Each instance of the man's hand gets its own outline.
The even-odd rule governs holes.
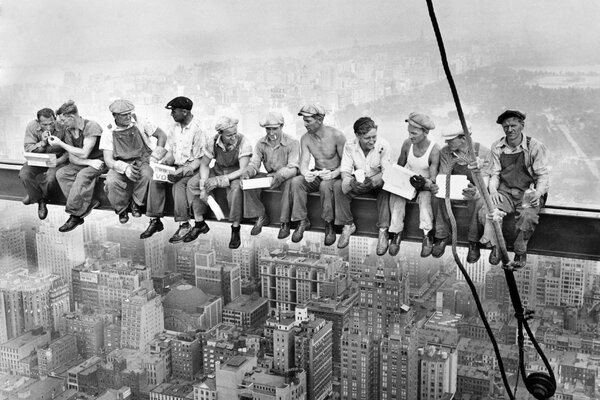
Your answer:
[[[182,179],[184,174],[182,169],[178,169],[178,170],[171,174],[171,173],[167,175],[167,178],[170,183],[175,183],[181,179]]]
[[[489,161],[481,159],[482,158],[476,157],[476,159],[475,161],[468,164],[468,169],[473,170],[478,169],[480,170],[485,167],[489,164]]]
[[[206,204],[208,197],[208,191],[204,188],[202,188],[199,196],[201,201],[205,202]]]
[[[250,172],[246,167],[240,176],[240,179],[243,180],[250,179]]]
[[[216,177],[212,177],[207,179],[204,185],[205,190],[208,192],[212,192],[214,189],[218,187]]]
[[[88,161],[88,166],[89,166],[99,171],[104,167],[104,162],[101,160],[97,159],[93,159]]]
[[[412,175],[409,180],[411,185],[417,190],[420,191],[425,189],[427,182],[426,178],[420,175]]]
[[[304,176],[307,183],[312,183],[317,177],[318,175],[319,174],[313,171],[308,171]]]
[[[370,182],[370,186],[373,188],[381,188],[384,184],[384,182],[382,178],[382,174],[380,174],[367,178]]]
[[[479,193],[477,187],[470,183],[469,183],[467,187],[468,188],[463,189],[462,194],[465,200],[474,200],[478,198],[479,198]]]
[[[277,172],[272,175],[272,182],[270,188],[271,189],[275,189],[279,187],[285,180],[285,178],[278,172]]]
[[[439,186],[435,183],[432,182],[429,187],[429,189],[433,196],[437,194],[439,190]]]
[[[503,196],[496,191],[492,193],[490,193],[490,197],[493,204],[493,205],[497,205],[501,204],[503,200]]]
[[[540,199],[542,196],[542,194],[538,191],[536,190],[534,194],[532,196],[531,201],[530,203],[532,207],[537,207],[541,205],[540,203]]]
[[[341,188],[343,193],[346,194],[347,194],[352,190],[353,182],[355,179],[352,177],[347,177],[342,179],[342,186]]]
[[[134,182],[138,181],[140,178],[139,171],[140,173],[139,168],[131,164],[130,164],[126,167],[125,171],[125,174],[128,179]]]
[[[57,137],[55,136],[49,135],[47,138],[48,143],[52,146],[55,147],[60,147],[63,143],[63,141]]]
[[[319,175],[322,180],[329,180],[337,178],[340,174],[339,170],[329,171],[331,170],[323,170],[319,172]]]

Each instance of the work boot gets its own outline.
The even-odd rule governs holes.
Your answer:
[[[397,233],[391,233],[392,236],[391,241],[389,248],[389,254],[392,256],[396,256],[399,252],[401,242],[402,238],[402,231],[401,231]]]
[[[333,221],[325,221],[325,226],[324,245],[326,246],[330,246],[335,243],[336,239],[336,235],[335,233]]]
[[[180,224],[179,228],[169,240],[169,243],[173,243],[171,244],[182,242],[187,234],[190,232],[191,228],[189,223],[187,222],[183,222],[185,223]]]
[[[497,246],[492,246],[491,249],[489,259],[489,263],[492,265],[497,265],[500,263],[501,259],[500,253],[498,250]]]
[[[282,222],[281,225],[278,235],[278,239],[283,239],[287,238],[290,234],[290,223],[288,222]]]
[[[132,217],[138,218],[142,216],[142,213],[141,206],[137,205],[133,200],[131,203],[131,213]]]
[[[38,205],[38,216],[40,220],[45,220],[48,214],[48,210],[46,205],[46,201],[42,199],[43,200],[39,200]]]
[[[480,251],[478,242],[470,241],[469,242],[469,248],[466,261],[468,262],[466,263],[475,263],[479,260],[480,256]]]
[[[145,239],[151,237],[154,233],[162,231],[165,228],[159,218],[152,218],[149,223],[148,227],[145,231],[140,234],[140,239]]]
[[[350,240],[350,236],[357,230],[353,222],[344,226],[342,233],[338,242],[337,246],[340,250],[348,246]]]
[[[206,221],[196,221],[194,227],[192,227],[182,240],[186,243],[194,241],[200,234],[204,234],[208,232],[210,230],[209,226],[204,222]]]
[[[119,222],[122,224],[126,224],[129,220],[128,211],[126,210],[118,214],[119,216]]]
[[[22,204],[27,205],[32,204],[31,197],[30,199],[29,195],[27,195],[21,200],[22,202]]]
[[[389,244],[389,235],[387,227],[382,229],[379,229],[378,244],[377,242],[376,253],[379,257],[380,256],[384,255],[388,250]]]
[[[65,233],[66,232],[72,231],[74,229],[78,226],[84,223],[84,219],[80,217],[72,215],[71,215],[65,224],[64,224],[58,228],[59,232]]]
[[[232,230],[231,237],[229,244],[229,248],[231,249],[235,249],[239,248],[241,244],[240,231],[240,226],[236,227],[232,226],[231,229]]]
[[[269,215],[265,214],[257,218],[257,219],[250,233],[253,237],[261,233],[263,226],[269,225],[270,224],[270,220]]]
[[[310,221],[307,219],[303,219],[299,224],[292,235],[292,242],[296,243],[300,242],[303,238],[303,235],[305,231],[310,229],[311,225]]]
[[[433,240],[431,235],[431,231],[430,233],[425,234],[422,241],[421,258],[425,258],[431,255],[433,250]]]
[[[515,266],[516,267],[525,267],[527,262],[527,254],[525,253],[521,253],[523,254],[515,254],[514,260]]]
[[[436,238],[434,242],[432,251],[432,255],[434,258],[438,258],[442,257],[445,252],[445,249],[447,245],[448,239],[447,237],[440,239]]]

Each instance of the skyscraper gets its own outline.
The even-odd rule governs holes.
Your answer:
[[[164,328],[164,318],[161,297],[157,295],[153,289],[140,288],[129,297],[123,300],[122,305],[121,336],[121,347],[139,350],[144,350],[148,342],[158,333],[162,332]]]

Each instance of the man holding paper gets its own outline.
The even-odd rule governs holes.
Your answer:
[[[241,176],[243,186],[245,180],[254,177],[271,176],[271,182],[270,189],[281,189],[281,210],[280,217],[281,227],[278,235],[278,239],[283,239],[290,235],[290,228],[291,206],[292,202],[290,190],[291,179],[296,175],[299,167],[300,149],[298,140],[283,132],[284,119],[281,113],[271,111],[260,122],[260,126],[266,129],[266,136],[259,140],[254,149],[251,160]],[[260,199],[261,189],[244,190],[244,218],[256,218],[255,224],[251,231],[251,235],[258,235],[261,231],[263,226],[270,223],[265,207]],[[259,172],[261,164],[265,167],[267,174]]]
[[[480,257],[479,241],[483,233],[483,225],[479,222],[478,213],[483,203],[477,200],[481,197],[473,180],[472,171],[468,165],[469,160],[468,155],[469,147],[460,122],[454,123],[443,132],[442,136],[446,144],[440,151],[439,174],[436,179],[437,184],[431,184],[430,192],[436,196],[433,200],[433,206],[435,217],[435,235],[432,256],[438,258],[444,254],[446,245],[451,241],[450,223],[445,204],[445,195],[446,175],[450,174],[454,176],[465,176],[468,181],[468,186],[463,189],[460,198],[453,200],[464,201],[467,207],[469,218],[468,236],[469,248],[467,259],[467,263],[476,263]],[[490,150],[476,142],[473,142],[475,157],[485,160],[489,158]],[[486,168],[482,173],[486,183],[489,178],[489,173]]]
[[[98,206],[99,202],[93,198],[96,183],[101,174],[106,173],[106,167],[102,158],[102,151],[98,148],[102,129],[97,122],[85,119],[79,115],[77,105],[70,99],[62,105],[57,112],[59,115],[65,129],[64,142],[57,137],[51,136],[48,140],[52,146],[61,148],[69,154],[69,164],[57,171],[57,180],[66,199],[65,212],[70,215],[68,219],[58,230],[62,232],[71,231],[84,222],[84,217],[90,213],[92,209]]]
[[[307,104],[302,107],[298,115],[303,117],[304,125],[307,131],[301,138],[300,143],[301,150],[300,169],[300,175],[292,179],[291,187],[293,204],[291,220],[299,222],[297,227],[292,236],[292,242],[301,242],[304,232],[310,228],[310,222],[308,218],[307,203],[307,193],[319,191],[322,211],[321,216],[325,223],[324,245],[328,246],[332,245],[336,239],[334,228],[334,199],[333,188],[335,181],[340,175],[340,164],[346,139],[342,132],[334,128],[323,124],[325,113],[324,107],[314,104]],[[314,158],[315,166],[314,170],[309,169],[311,154]]]
[[[231,117],[220,117],[217,121],[215,127],[217,134],[206,140],[200,165],[199,174],[195,175],[188,181],[187,192],[188,201],[192,208],[195,220],[195,225],[184,237],[183,242],[190,242],[196,239],[200,234],[209,232],[203,216],[208,208],[208,197],[216,189],[225,190],[229,207],[229,219],[232,223],[232,233],[228,248],[235,249],[241,245],[240,224],[243,213],[243,196],[240,184],[240,176],[248,165],[252,151],[252,146],[245,136],[238,133],[237,127],[239,120]],[[212,169],[208,167],[214,158],[215,163]]]
[[[384,169],[391,164],[391,148],[388,142],[377,135],[377,125],[370,117],[362,117],[355,122],[353,127],[356,137],[354,141],[346,141],[340,166],[342,181],[337,180],[334,185],[335,207],[335,225],[345,225],[338,242],[338,248],[345,248],[349,243],[351,234],[356,230],[351,209],[351,200],[358,195],[369,193],[376,194],[377,200],[379,237],[376,251],[379,256],[383,255],[388,251],[389,239],[388,230],[390,222],[389,192],[382,190],[383,182],[382,176]]]
[[[151,218],[148,228],[140,235],[141,240],[151,237],[154,233],[162,231],[164,227],[160,219],[164,216],[164,211],[166,196],[166,187],[168,183],[173,184],[171,188],[174,204],[174,220],[180,223],[179,228],[169,240],[170,243],[180,243],[191,228],[188,221],[193,218],[190,213],[190,209],[186,193],[187,183],[198,171],[202,157],[205,135],[198,121],[191,112],[193,105],[192,100],[186,97],[180,96],[168,102],[165,108],[171,110],[171,116],[174,121],[168,132],[166,145],[168,150],[166,156],[156,164],[151,164],[152,169],[159,169],[163,165],[173,166],[173,170],[168,173],[166,177],[168,182],[157,180],[152,180],[149,185],[146,215]]]
[[[433,240],[431,233],[433,226],[433,216],[430,187],[435,182],[439,161],[439,147],[428,138],[428,132],[436,127],[433,120],[425,114],[412,112],[406,120],[409,138],[403,143],[398,161],[398,164],[414,172],[415,176],[411,180],[418,189],[417,201],[419,205],[420,222],[419,227],[424,233],[422,244],[421,257],[427,257],[431,254],[433,247]],[[391,238],[389,254],[394,256],[398,254],[401,241],[401,237],[404,224],[405,211],[407,199],[391,193],[390,198],[391,220],[389,231]]]
[[[109,106],[109,110],[112,114],[115,122],[115,127],[104,132],[100,141],[100,147],[104,153],[104,159],[109,170],[105,183],[105,191],[113,208],[118,215],[120,223],[127,223],[129,219],[128,212],[131,206],[131,214],[135,217],[140,217],[142,207],[146,204],[148,188],[153,176],[153,172],[149,164],[161,160],[166,154],[165,145],[167,137],[164,131],[148,120],[138,120],[133,113],[135,108],[131,100],[117,99]],[[152,136],[158,140],[155,147],[150,140]]]
[[[25,205],[38,203],[38,217],[43,220],[47,217],[48,212],[46,204],[48,200],[49,195],[57,184],[56,175],[56,171],[68,161],[68,154],[62,148],[51,146],[48,141],[49,136],[54,136],[60,139],[64,139],[64,133],[62,127],[57,124],[55,113],[51,108],[43,108],[37,112],[37,118],[29,123],[26,128],[24,140],[24,151],[28,153],[51,154],[56,155],[56,166],[52,167],[47,167],[30,165],[26,162],[21,169],[19,173],[19,177],[27,193],[22,201]]]

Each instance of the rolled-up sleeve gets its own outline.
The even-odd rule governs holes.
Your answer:
[[[346,173],[351,175],[353,171],[354,162],[352,152],[352,142],[346,141],[344,145],[343,153],[340,166],[340,173]]]
[[[40,136],[38,133],[38,125],[36,121],[31,121],[27,126],[25,131],[24,144],[24,148],[25,152],[44,153],[47,146],[45,142],[41,140]]]
[[[214,148],[217,137],[218,134],[206,138],[203,149],[203,156],[207,157],[209,159],[214,159],[215,155],[214,154]]]
[[[385,141],[382,145],[380,156],[381,168],[381,172],[382,172],[387,168],[388,168],[391,163],[391,154],[392,152],[390,144],[386,142]]]
[[[260,170],[260,168],[261,164],[263,160],[264,155],[263,150],[263,146],[259,141],[255,147],[250,161],[248,167],[253,169],[252,177],[253,176]]]
[[[240,145],[238,159],[244,157],[251,156],[252,154],[252,145],[248,139],[244,136],[243,137],[242,141]]]
[[[538,141],[532,142],[530,152],[531,164],[535,180],[536,180],[536,190],[543,194],[547,193],[549,188],[549,174],[548,153],[545,145]]]
[[[204,150],[206,135],[199,127],[195,130],[194,135],[192,146],[192,156],[194,159],[198,159],[202,157]]]
[[[501,147],[499,147],[494,143],[491,150],[490,155],[490,166],[489,170],[490,178],[489,187],[494,189],[498,188],[500,183],[499,178],[501,170],[500,157]]]

